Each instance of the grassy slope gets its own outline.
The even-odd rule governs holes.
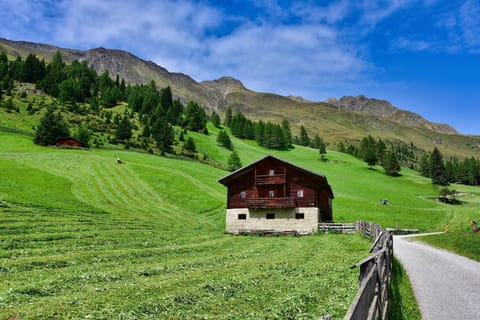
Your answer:
[[[120,315],[127,317],[235,317],[242,318],[270,316],[286,317],[291,314],[312,318],[327,314],[341,317],[353,297],[357,272],[346,268],[366,254],[367,242],[357,237],[325,236],[274,238],[234,237],[223,234],[225,189],[215,181],[227,172],[193,162],[167,159],[133,152],[97,150],[88,151],[60,150],[34,146],[30,138],[0,132],[0,165],[3,177],[0,181],[0,227],[2,231],[0,251],[0,272],[7,280],[0,285],[0,317],[81,317],[88,316],[109,318]],[[328,151],[328,162],[319,162],[317,150],[299,147],[291,151],[273,151],[260,148],[253,142],[233,139],[244,165],[270,153],[326,175],[335,192],[334,217],[336,221],[373,220],[387,226],[414,227],[426,231],[440,230],[448,221],[455,236],[465,233],[464,226],[474,215],[479,189],[462,187],[466,204],[452,207],[427,199],[439,193],[429,181],[406,169],[398,179],[385,176],[380,168],[369,171],[364,163],[347,155]],[[210,136],[191,133],[198,147],[215,159],[226,162],[229,154],[215,144],[217,129],[209,126]],[[380,206],[380,198],[389,198],[390,206]],[[127,165],[115,165],[115,157],[121,157]]]
[[[63,150],[34,146],[28,137],[0,132],[0,166],[2,173],[0,184],[0,271],[3,280],[0,285],[0,318],[84,318],[140,317],[195,318],[250,318],[271,316],[315,318],[330,313],[340,319],[353,297],[356,287],[356,272],[347,267],[365,255],[369,242],[358,237],[345,236],[277,237],[236,237],[224,234],[224,188],[215,181],[226,172],[193,162],[173,160],[133,152],[96,150],[91,151]],[[121,157],[127,164],[119,166],[115,163],[115,157]]]
[[[312,137],[316,132],[328,142],[333,143],[347,139],[352,140],[359,140],[370,134],[377,138],[393,141],[400,140],[407,144],[413,142],[415,146],[426,151],[431,151],[435,145],[445,155],[469,156],[480,157],[480,151],[479,147],[480,137],[476,136],[454,135],[441,134],[422,128],[409,127],[385,118],[377,118],[361,113],[347,112],[325,103],[300,103],[281,96],[265,93],[258,93],[246,90],[239,90],[229,94],[224,102],[225,106],[230,106],[235,110],[241,110],[247,117],[257,120],[272,120],[279,123],[286,118],[291,122],[294,134],[299,134],[300,125],[304,125]]]

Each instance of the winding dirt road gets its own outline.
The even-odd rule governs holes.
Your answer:
[[[461,256],[414,241],[408,236],[394,236],[394,254],[404,267],[411,281],[424,320],[480,320],[480,263]]]

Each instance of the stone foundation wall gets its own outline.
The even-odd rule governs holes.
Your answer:
[[[307,207],[303,208],[281,209],[250,209],[246,208],[238,209],[228,209],[226,215],[226,231],[230,233],[237,234],[246,231],[254,231],[269,230],[277,232],[294,231],[300,233],[314,233],[318,231],[319,213],[318,208]],[[275,214],[274,219],[267,219],[267,214]],[[303,214],[303,219],[295,216],[298,214]],[[238,219],[244,215],[245,219]]]

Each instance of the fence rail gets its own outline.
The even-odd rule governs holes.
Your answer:
[[[8,127],[2,126],[0,126],[0,131],[2,131],[16,133],[31,137],[34,137],[34,134],[30,132],[23,130],[15,128]]]
[[[322,222],[318,224],[318,230],[319,232],[330,233],[354,233],[356,232],[356,228],[354,223],[338,223]]]
[[[356,230],[374,240],[370,249],[372,255],[351,267],[360,267],[359,284],[359,289],[347,313],[343,320],[365,320],[378,319],[382,320],[387,319],[388,308],[389,304],[389,291],[391,279],[393,256],[393,241],[392,232],[382,230],[381,226],[377,224],[358,220],[355,224]]]

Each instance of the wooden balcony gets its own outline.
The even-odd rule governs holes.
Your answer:
[[[286,175],[287,174],[283,173],[282,174],[266,175],[256,175],[255,178],[255,184],[258,185],[267,185],[280,184],[284,184],[286,181]]]
[[[246,199],[246,204],[247,208],[255,209],[270,208],[294,208],[296,207],[296,203],[295,198],[291,197],[280,197],[276,198],[258,198]]]

